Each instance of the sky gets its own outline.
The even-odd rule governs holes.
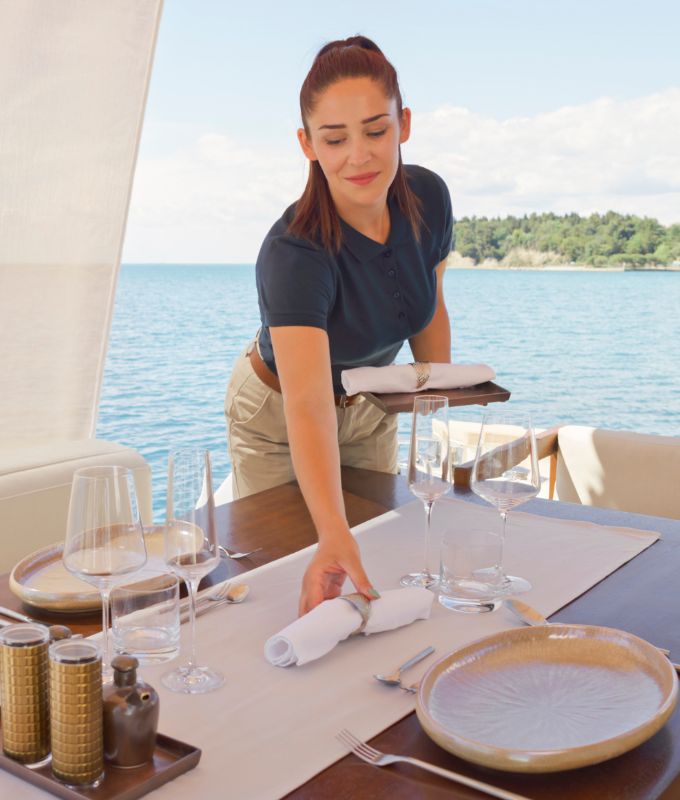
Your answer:
[[[330,5],[309,0],[249,0],[165,0],[158,38],[123,254],[123,262],[254,263],[265,233],[303,189],[307,166],[296,140],[299,89],[318,49],[327,41],[359,33],[373,38],[398,70],[402,94],[413,115],[411,139],[403,147],[404,162],[422,164],[441,174],[450,188],[455,216],[617,211],[655,217],[665,224],[680,222],[680,8],[677,0],[490,0],[348,0]]]

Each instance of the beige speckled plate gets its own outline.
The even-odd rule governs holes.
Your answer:
[[[11,591],[28,605],[53,612],[90,612],[101,608],[99,592],[67,571],[62,563],[63,543],[59,542],[41,549],[27,556],[16,564],[10,575],[9,583]],[[145,540],[148,558],[147,567],[163,569],[163,526],[145,528]]]
[[[668,659],[650,644],[631,634],[599,626],[550,625],[538,627],[513,629],[482,639],[450,654],[432,665],[421,682],[416,710],[425,732],[443,748],[469,761],[489,767],[517,772],[552,772],[597,763],[619,755],[644,742],[665,724],[677,701],[678,679]]]

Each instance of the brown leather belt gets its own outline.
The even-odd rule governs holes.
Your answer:
[[[253,370],[259,379],[269,388],[281,394],[281,387],[279,379],[269,368],[262,359],[260,355],[256,343],[251,348],[248,354]],[[344,395],[334,395],[335,405],[341,408],[343,408],[353,405],[363,398],[360,394],[350,396]]]

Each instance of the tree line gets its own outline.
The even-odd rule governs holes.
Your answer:
[[[491,259],[519,266],[525,252],[532,251],[549,254],[556,263],[569,263],[596,266],[623,266],[640,267],[658,265],[669,265],[680,261],[680,224],[665,226],[652,218],[621,214],[611,211],[604,214],[591,214],[585,218],[573,212],[562,216],[552,213],[532,214],[521,217],[510,216],[502,218],[466,217],[455,222],[452,248],[462,256],[470,258],[476,263]]]

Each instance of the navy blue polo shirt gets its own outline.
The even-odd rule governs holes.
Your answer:
[[[432,318],[436,307],[436,266],[450,253],[452,238],[452,212],[449,192],[443,179],[421,166],[410,165],[405,168],[409,184],[421,201],[422,224],[420,241],[416,240],[411,225],[391,198],[389,204],[391,228],[386,244],[381,244],[365,236],[341,220],[342,244],[339,253],[330,252],[318,245],[286,233],[296,207],[292,205],[274,225],[263,242],[256,264],[256,278],[262,325],[259,338],[260,353],[267,366],[276,373],[276,367],[269,328],[280,326],[312,326],[328,331],[334,391],[343,393],[340,377],[341,370],[359,366],[382,366],[391,364],[405,341],[425,328]]]

